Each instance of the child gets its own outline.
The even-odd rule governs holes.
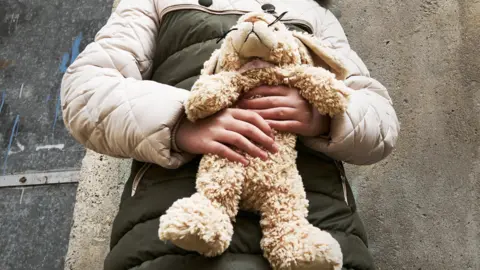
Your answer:
[[[342,162],[360,165],[373,164],[387,157],[393,151],[399,130],[399,123],[389,95],[384,86],[370,76],[363,62],[350,47],[342,28],[332,13],[320,5],[323,1],[303,0],[240,0],[123,0],[107,23],[66,72],[62,82],[62,105],[65,124],[74,137],[88,148],[100,153],[134,160],[131,176],[125,187],[119,212],[113,225],[110,251],[105,262],[105,269],[251,269],[258,270],[271,269],[261,253],[260,244],[261,233],[257,215],[240,211],[235,223],[235,234],[227,252],[213,260],[160,241],[157,234],[159,218],[177,199],[190,196],[195,190],[195,180],[200,154],[214,153],[234,161],[246,162],[244,157],[231,150],[229,146],[233,145],[253,156],[266,158],[266,153],[254,144],[264,145],[268,151],[275,151],[270,135],[271,129],[297,133],[299,137],[297,166],[303,180],[310,206],[308,219],[314,225],[331,233],[341,245],[345,269],[374,269],[372,258],[368,251],[365,231],[356,210],[355,202],[343,171]],[[185,119],[183,104],[204,63],[218,46],[216,39],[228,30],[243,13],[262,10],[279,14],[289,11],[282,21],[294,30],[311,32],[340,53],[349,72],[346,85],[357,92],[351,99],[347,112],[331,119],[318,113],[293,89],[285,87],[261,87],[251,90],[251,94],[262,94],[263,98],[252,100],[240,100],[238,108],[226,110],[194,124]]]

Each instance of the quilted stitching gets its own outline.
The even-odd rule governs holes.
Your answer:
[[[348,111],[345,113],[348,117],[351,124],[352,128],[348,133],[341,138],[339,140],[338,138],[334,141],[332,141],[332,144],[336,144],[344,142],[352,133],[353,133],[355,137],[355,131],[359,125],[365,121],[366,121],[366,117],[365,116],[369,113],[370,109],[372,106],[369,104],[365,112],[361,118],[356,124],[354,120],[353,120],[351,116],[351,112]]]
[[[153,149],[157,152],[157,154],[161,155],[161,154],[158,149],[157,150],[155,146],[154,148],[154,143],[150,140],[150,136],[157,133],[157,132],[161,131],[162,128],[165,128],[165,125],[159,126],[161,127],[157,130],[156,130],[148,135],[145,135],[143,131],[140,130],[140,126],[138,123],[138,121],[132,109],[131,102],[131,101],[127,99],[127,104],[128,104],[130,108],[129,113],[131,113],[133,118],[134,118],[134,122],[137,126],[139,131],[143,137],[143,138],[140,142],[140,143],[146,140],[152,148]],[[136,148],[137,146],[133,147]]]
[[[131,21],[125,19],[127,18],[122,17],[122,14],[121,14],[119,9],[117,9],[114,14],[117,16],[115,19],[118,19],[125,23],[130,28],[137,38],[137,44],[141,45],[142,51],[143,52],[139,55],[144,55],[144,59],[138,59],[137,57],[133,57],[139,62],[150,61],[152,61],[152,58],[148,55],[153,55],[153,51],[149,53],[146,52],[145,47],[144,47],[142,42],[139,42],[143,40],[144,39],[140,37],[134,27],[130,24],[132,20],[133,21],[135,22],[135,18],[137,18],[137,16],[128,16]],[[151,19],[152,14],[148,13],[147,13],[143,10],[138,9],[134,10],[137,11],[145,15]],[[138,28],[139,27],[145,27],[141,25],[144,23],[142,22],[138,22],[139,24]],[[152,19],[153,23],[154,22],[156,20]]]

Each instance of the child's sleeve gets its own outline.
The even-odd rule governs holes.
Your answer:
[[[345,81],[346,85],[355,91],[352,95],[346,112],[332,118],[329,136],[322,137],[304,137],[300,138],[305,145],[317,151],[322,152],[335,159],[358,165],[368,165],[378,162],[386,157],[391,153],[395,146],[400,128],[396,113],[392,105],[392,101],[386,88],[379,82],[371,77],[367,68],[363,62],[350,47],[342,27],[337,18],[328,10],[322,28],[318,35],[326,43],[339,52],[343,57],[349,73],[348,77]]]
[[[158,11],[153,0],[122,0],[106,24],[97,34],[95,38],[69,67],[63,78],[61,86],[61,98],[64,121],[67,128],[75,139],[86,147],[99,153],[122,158],[131,158],[141,161],[154,163],[166,168],[177,168],[190,160],[192,156],[173,150],[172,133],[176,124],[183,114],[183,103],[188,97],[188,91],[144,79],[149,78],[152,72],[152,65],[156,44],[156,40],[159,24]]]

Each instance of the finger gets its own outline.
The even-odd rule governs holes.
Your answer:
[[[257,113],[252,111],[242,110],[234,110],[233,112],[232,110],[232,115],[235,119],[250,123],[252,124],[258,128],[264,133],[268,136],[274,138],[273,131],[267,122]]]
[[[290,89],[284,86],[270,86],[266,85],[264,86],[260,86],[253,89],[247,92],[244,96],[245,98],[249,98],[257,95],[264,96],[284,96],[288,95],[288,90]]]
[[[248,161],[245,157],[231,149],[231,148],[221,143],[213,141],[214,142],[211,142],[207,148],[207,150],[209,153],[217,155],[223,158],[225,158],[231,161],[232,162],[239,162],[244,165],[247,166],[249,162]]]
[[[248,154],[253,157],[257,157],[263,160],[267,160],[268,158],[268,154],[250,141],[246,138],[240,134],[232,131],[226,131],[218,137],[217,141],[224,143],[235,146],[239,149],[244,151]]]
[[[240,134],[249,139],[261,145],[271,152],[275,154],[278,150],[272,138],[268,136],[255,126],[249,123],[241,121],[238,121],[230,127],[228,129],[235,132]]]
[[[289,132],[293,133],[300,134],[302,129],[304,128],[304,124],[301,122],[293,120],[294,121],[283,121],[267,120],[271,128],[284,132]]]
[[[270,120],[299,120],[298,117],[297,109],[293,108],[285,107],[279,107],[277,108],[273,108],[262,110],[255,110],[255,112],[259,114],[262,118]]]
[[[253,141],[261,145],[271,152],[276,153],[278,150],[272,138],[268,136],[255,126],[247,122],[238,120],[225,128],[227,128],[230,131],[236,132]]]
[[[252,99],[242,99],[242,100],[238,102],[238,107],[244,109],[266,109],[278,107],[295,107],[294,101],[293,103],[292,100],[285,96],[269,96],[267,97],[263,97]]]

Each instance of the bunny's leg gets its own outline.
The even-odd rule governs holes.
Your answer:
[[[240,197],[242,191],[244,179],[244,167],[240,164],[231,162],[213,155],[205,155],[202,159],[200,164],[196,182],[197,192],[188,198],[181,199],[175,202],[160,219],[159,236],[161,240],[169,240],[176,245],[186,250],[195,251],[206,256],[217,256],[224,252],[229,246],[233,233],[233,229],[232,222],[237,214]]]
[[[263,235],[261,242],[261,246],[267,259],[275,270],[340,270],[342,266],[342,254],[339,243],[327,232],[323,231],[309,223],[306,217],[307,212],[306,197],[301,178],[296,169],[292,166],[286,173],[287,179],[276,179],[278,182],[287,180],[283,189],[277,189],[266,196],[267,200],[262,207],[262,214],[261,223]]]
[[[342,266],[342,254],[339,243],[328,233],[310,224],[306,217],[308,213],[308,203],[302,180],[296,166],[295,136],[290,134],[276,134],[276,141],[279,146],[279,152],[272,155],[269,160],[252,163],[246,170],[245,194],[250,208],[257,210],[261,213],[261,224],[263,235],[261,246],[267,259],[275,270],[340,270]]]

